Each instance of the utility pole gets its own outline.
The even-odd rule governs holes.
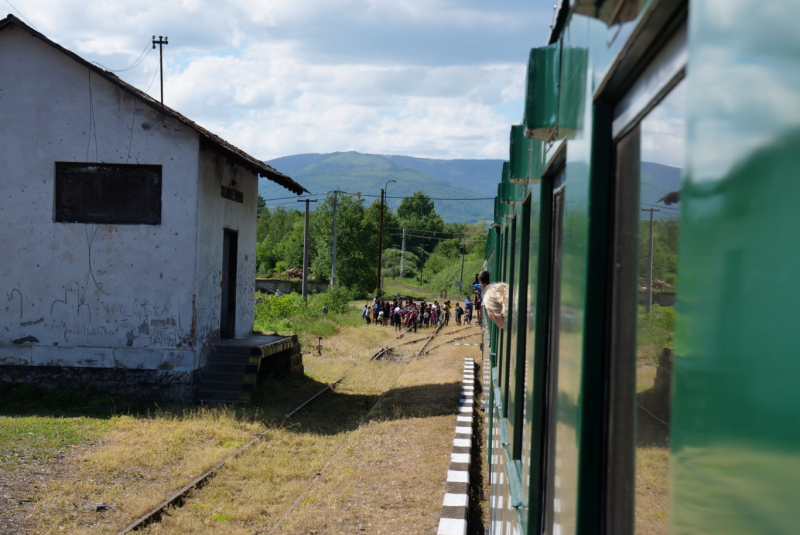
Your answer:
[[[654,216],[654,212],[660,212],[660,209],[652,208],[642,209],[641,212],[649,212],[649,239],[648,262],[646,285],[647,291],[646,308],[646,312],[650,313],[652,306],[652,300],[653,290],[652,286],[653,278],[653,238]]]
[[[162,108],[164,107],[163,77],[163,46],[168,44],[168,36],[160,36],[157,41],[154,34],[152,37],[152,48],[155,49],[157,43],[159,46],[160,68],[161,87],[160,92]]]
[[[316,200],[305,199],[296,201],[298,202],[305,202],[305,217],[304,238],[303,261],[302,288],[302,297],[304,301],[307,300],[307,290],[308,268],[309,231],[309,202],[317,202]]]
[[[383,222],[384,200],[385,190],[381,188],[380,207],[379,238],[378,260],[377,273],[377,290],[379,294],[382,286],[382,249],[383,227]]]
[[[402,241],[401,262],[400,275],[403,279],[405,276],[405,264],[406,242],[406,231],[405,226],[402,230],[403,234],[402,235]]]
[[[332,249],[332,260],[331,283],[331,287],[336,286],[336,256],[337,234],[337,226],[338,190],[333,192],[333,226]]]
[[[381,190],[380,212],[379,235],[378,266],[377,273],[378,280],[377,283],[377,289],[379,293],[382,286],[382,249],[383,227],[384,202],[388,192],[388,184],[397,182],[394,180],[390,180],[386,182],[384,189]]]
[[[460,279],[462,286],[462,290],[466,287],[463,283],[464,262],[465,256],[465,248],[463,244],[461,244],[462,258],[461,275]]]

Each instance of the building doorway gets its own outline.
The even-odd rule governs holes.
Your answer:
[[[220,334],[220,338],[227,339],[235,338],[236,302],[237,274],[238,239],[238,232],[230,229],[224,229],[222,264],[221,297]]]

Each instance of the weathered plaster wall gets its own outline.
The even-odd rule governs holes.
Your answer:
[[[198,348],[219,337],[220,324],[222,259],[224,228],[238,231],[238,260],[235,337],[239,338],[251,335],[253,325],[256,261],[255,263],[258,182],[255,174],[231,163],[223,157],[210,151],[200,151],[200,180],[198,190],[198,210],[201,216],[198,220],[197,245],[197,306],[196,341]],[[243,192],[244,202],[240,203],[223,198],[220,189],[221,184]]]
[[[193,329],[197,227],[198,134],[179,122],[167,118],[64,55],[21,30],[13,29],[0,33],[0,185],[0,365],[21,364],[155,369],[180,371],[196,369],[198,357]],[[162,225],[97,225],[54,222],[54,161],[159,164],[163,166]]]

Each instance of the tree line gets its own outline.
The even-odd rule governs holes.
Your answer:
[[[462,257],[465,265],[464,278],[470,280],[474,270],[482,264],[487,230],[481,225],[446,223],[436,212],[433,200],[420,191],[404,198],[395,212],[384,205],[382,271],[385,279],[400,276],[402,233],[406,228],[405,276],[416,284],[436,290],[452,289],[454,281],[459,279]],[[337,283],[362,295],[376,290],[380,219],[380,200],[367,205],[363,196],[337,193]],[[304,232],[304,211],[280,206],[270,210],[260,198],[257,231],[257,275],[262,277],[282,273],[289,269],[302,267]],[[310,214],[309,231],[309,275],[313,280],[330,282],[332,254],[334,193],[329,193]]]

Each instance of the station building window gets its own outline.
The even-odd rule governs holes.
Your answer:
[[[145,165],[65,162],[55,162],[55,221],[69,223],[124,224],[138,224],[157,225],[161,224],[162,192],[162,165]]]

